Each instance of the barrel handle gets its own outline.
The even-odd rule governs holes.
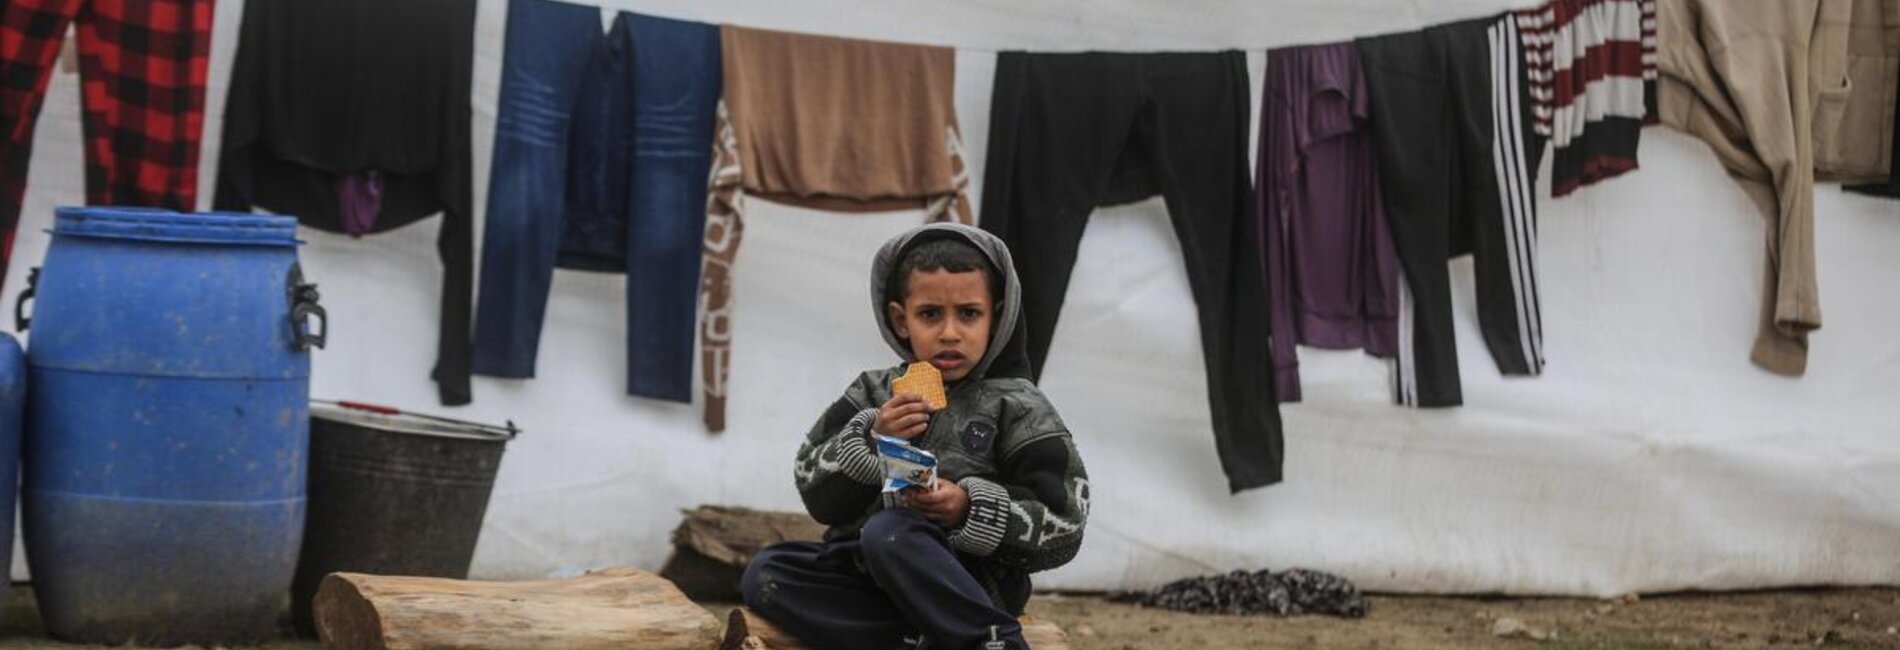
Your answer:
[[[300,265],[293,264],[287,284],[291,306],[290,320],[293,331],[294,343],[298,351],[307,351],[313,347],[322,348],[326,346],[328,321],[326,310],[319,304],[320,298],[317,285],[303,282]],[[309,322],[313,316],[318,320],[314,331]]]
[[[35,297],[38,281],[42,267],[33,267],[30,271],[27,280],[27,288],[20,293],[16,301],[15,318],[17,332],[25,332],[29,327],[32,319],[26,312],[26,304]]]

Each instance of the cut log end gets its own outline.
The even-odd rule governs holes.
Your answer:
[[[319,637],[325,648],[359,648],[365,650],[387,650],[380,632],[382,623],[374,607],[354,583],[340,574],[332,574],[322,579],[312,607],[325,615],[315,617],[315,624]]]
[[[747,563],[762,549],[785,541],[816,541],[822,538],[825,528],[805,513],[761,511],[738,507],[718,506],[701,506],[685,513],[685,517],[671,535],[676,550],[660,570],[660,575],[672,581],[688,596],[698,601],[733,602],[741,600],[739,585]]]

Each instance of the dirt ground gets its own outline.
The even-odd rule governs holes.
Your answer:
[[[1303,616],[1289,619],[1184,615],[1103,602],[1093,598],[1042,597],[1031,604],[1030,613],[1056,622],[1067,630],[1075,650],[1199,650],[1215,648],[1365,648],[1426,650],[1480,648],[1630,649],[1693,648],[1900,648],[1900,589],[1861,589],[1660,596],[1627,602],[1583,599],[1508,599],[1376,596],[1370,599],[1370,616],[1360,621]],[[1522,635],[1496,636],[1499,619],[1514,619],[1528,629]]]
[[[1059,623],[1068,633],[1074,650],[1174,650],[1342,648],[1445,650],[1475,648],[1623,649],[1706,648],[1900,648],[1900,589],[1838,589],[1828,590],[1674,595],[1628,600],[1460,598],[1396,596],[1372,596],[1370,617],[1359,621],[1307,616],[1288,619],[1180,614],[1109,603],[1093,597],[1042,595],[1032,602],[1029,613]],[[0,650],[62,650],[81,647],[43,638],[27,588],[15,588],[0,626]],[[316,650],[316,642],[287,640],[263,646],[269,650]],[[1499,637],[1500,619],[1519,623],[1523,631]]]

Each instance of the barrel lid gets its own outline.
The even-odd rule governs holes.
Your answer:
[[[296,246],[296,220],[292,217],[228,212],[186,213],[150,208],[116,207],[68,207],[57,207],[53,234],[126,240],[262,246]]]
[[[312,418],[348,424],[385,432],[496,442],[506,442],[518,435],[519,431],[512,423],[502,426],[489,425],[435,416],[403,412],[398,409],[354,402],[340,402],[313,400],[311,406]]]

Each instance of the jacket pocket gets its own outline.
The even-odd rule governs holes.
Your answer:
[[[1838,84],[1824,85],[1817,98],[1813,127],[1816,171],[1829,180],[1874,180],[1887,176],[1894,114],[1896,68],[1900,66],[1900,60],[1882,56],[1851,56],[1844,77]]]

